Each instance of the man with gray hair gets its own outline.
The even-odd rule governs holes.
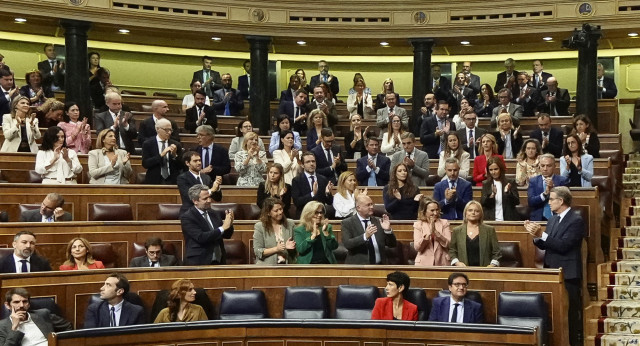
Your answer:
[[[138,144],[141,146],[150,138],[157,136],[156,127],[156,122],[160,119],[164,119],[169,110],[168,104],[162,100],[156,100],[152,102],[152,116],[140,123],[138,131]],[[167,120],[170,121],[172,131],[171,134],[171,139],[180,143],[179,129],[176,123],[171,120]]]
[[[553,154],[547,154],[539,155],[539,165],[540,175],[531,177],[527,193],[528,197],[528,203],[530,210],[530,220],[537,221],[549,220],[552,215],[549,203],[551,189],[557,186],[567,186],[569,183],[569,178],[555,174],[556,160]]]
[[[162,118],[157,120],[155,124],[156,136],[147,139],[142,146],[142,166],[147,169],[144,184],[151,184],[175,185],[177,177],[180,173],[183,166],[180,159],[182,155],[182,147],[180,142],[170,138],[173,131],[171,122],[167,119]]]
[[[37,255],[35,252],[36,246],[36,235],[30,231],[23,230],[17,233],[14,237],[12,245],[14,249],[13,255],[4,257],[0,262],[0,273],[25,273],[32,272],[51,271],[51,267],[47,259]]]
[[[131,154],[135,154],[135,147],[133,141],[137,136],[135,121],[132,116],[132,113],[123,111],[121,95],[115,92],[107,91],[105,95],[105,102],[108,109],[103,112],[95,114],[94,119],[94,128],[98,134],[103,130],[109,128],[113,130],[117,137],[117,143],[118,147],[125,150]]]
[[[510,89],[516,84],[517,80],[516,80],[519,72],[515,70],[515,61],[511,58],[507,58],[504,63],[505,71],[498,74],[494,88],[494,92],[500,90],[504,88]]]
[[[214,143],[215,137],[215,131],[210,125],[201,125],[196,128],[196,138],[198,142],[198,146],[196,148],[190,149],[196,152],[201,156],[202,166],[201,172],[209,175],[214,182],[217,177],[221,177],[231,171],[231,165],[227,149],[219,145]]]
[[[45,198],[38,209],[34,209],[23,211],[20,216],[19,222],[49,222],[68,221],[72,221],[72,215],[68,212],[64,211],[62,207],[64,203],[64,199],[59,193],[49,193]]]
[[[464,215],[463,211],[467,203],[472,200],[472,184],[464,179],[460,179],[459,174],[460,166],[458,160],[454,157],[450,157],[445,162],[446,179],[439,182],[434,186],[434,192],[433,199],[440,204],[443,219],[452,220],[462,220]]]

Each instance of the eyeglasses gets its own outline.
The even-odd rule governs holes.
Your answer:
[[[452,284],[454,287],[461,288],[465,288],[469,285],[466,283],[454,283]]]
[[[173,129],[171,128],[161,128],[162,130],[168,133],[174,132],[173,131]]]

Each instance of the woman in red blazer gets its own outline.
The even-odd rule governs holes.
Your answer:
[[[492,134],[484,134],[481,139],[481,151],[483,152],[474,159],[474,163],[472,176],[476,186],[482,186],[484,181],[487,176],[487,167],[486,165],[488,157],[497,156],[504,161],[503,157],[498,154],[498,147],[496,139]]]
[[[418,321],[418,313],[417,306],[403,299],[403,292],[408,290],[410,285],[410,277],[405,273],[397,271],[387,275],[387,283],[385,290],[387,297],[377,299],[373,310],[371,319],[376,320],[397,320]]]
[[[92,256],[92,250],[90,242],[84,238],[77,237],[71,240],[68,244],[66,251],[67,259],[59,268],[59,270],[76,270],[99,269],[103,269],[105,268],[102,262],[97,260],[94,260]]]

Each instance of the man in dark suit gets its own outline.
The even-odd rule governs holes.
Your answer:
[[[19,273],[32,272],[51,271],[51,267],[47,259],[39,256],[35,253],[36,243],[36,236],[30,231],[23,230],[17,233],[14,237],[13,245],[14,251],[13,255],[4,257],[0,262],[0,273]]]
[[[164,118],[158,120],[155,125],[157,130],[157,136],[148,139],[142,146],[142,166],[147,169],[144,184],[153,184],[172,185],[176,184],[176,180],[182,169],[181,157],[182,153],[182,147],[180,143],[174,140],[169,138],[172,130],[170,121]]]
[[[288,86],[287,89],[281,91],[279,102],[280,105],[285,102],[293,102],[295,93],[295,91],[299,89],[301,84],[300,77],[296,74],[292,74],[290,77],[290,81]]]
[[[540,142],[543,153],[549,153],[553,155],[557,158],[561,157],[563,146],[564,136],[562,130],[552,126],[551,117],[546,113],[538,113],[538,129],[533,130],[530,135],[530,138],[536,139]]]
[[[246,59],[243,63],[243,68],[246,74],[238,77],[238,92],[242,100],[250,100],[250,79],[251,61]]]
[[[64,89],[65,78],[65,64],[63,60],[58,59],[53,44],[45,44],[45,45],[43,50],[48,59],[38,62],[37,66],[43,77],[42,85],[47,86],[54,91]]]
[[[110,72],[108,69],[101,67],[96,72],[96,77],[90,82],[89,86],[91,99],[95,109],[103,109],[105,106],[105,96],[107,88],[114,87],[110,79]]]
[[[228,73],[222,74],[222,87],[213,93],[213,107],[216,113],[217,114],[231,116],[237,116],[244,107],[243,101],[236,89],[232,88],[232,76]]]
[[[481,90],[481,86],[480,77],[476,75],[471,72],[471,62],[467,61],[462,63],[462,71],[465,75],[467,85],[474,90],[474,95],[477,95]]]
[[[617,88],[613,79],[605,76],[605,72],[604,67],[601,63],[597,63],[597,84],[598,90],[597,94],[599,99],[614,99],[617,95]]]
[[[495,91],[500,90],[504,88],[511,89],[516,83],[517,76],[519,72],[515,70],[515,61],[511,58],[507,58],[504,63],[505,71],[497,74],[496,82],[493,90]]]
[[[450,157],[445,162],[446,179],[439,182],[434,186],[433,198],[440,204],[442,213],[441,218],[449,220],[462,220],[464,215],[462,214],[467,203],[472,200],[472,184],[464,179],[459,179],[459,174],[460,166],[458,160],[454,157]]]
[[[200,155],[194,151],[188,151],[183,154],[182,158],[183,162],[188,170],[180,174],[177,178],[177,183],[182,201],[182,205],[180,209],[180,215],[181,215],[194,205],[188,194],[189,189],[196,184],[200,184],[208,186],[211,197],[214,201],[220,202],[222,198],[222,193],[220,188],[222,183],[222,177],[218,176],[214,182],[208,174],[201,174],[202,164]]]
[[[0,86],[2,93],[0,96],[0,114],[6,114],[11,113],[10,104],[14,96],[19,94],[18,89],[14,87],[14,79],[12,73],[9,71],[4,69],[0,69]]]
[[[148,139],[155,137],[157,135],[156,126],[156,122],[160,119],[164,119],[164,115],[169,111],[169,106],[164,100],[156,100],[152,102],[152,116],[142,121],[139,126],[138,133],[138,143],[141,147]],[[180,142],[179,129],[177,125],[173,120],[167,119],[170,122],[172,131],[170,135],[172,140]]]
[[[435,64],[431,66],[431,73],[432,81],[427,86],[427,90],[432,91],[438,100],[449,100],[451,93],[451,82],[445,77],[441,75],[441,65]]]
[[[423,145],[423,150],[428,154],[430,158],[438,158],[441,151],[445,149],[446,145],[446,138],[449,132],[456,131],[456,127],[454,123],[447,119],[447,117],[449,110],[448,102],[440,100],[436,106],[436,112],[435,116],[424,120],[420,131],[420,140]]]
[[[311,110],[316,109],[321,109],[326,116],[329,127],[333,128],[338,121],[338,117],[336,107],[334,103],[325,96],[324,90],[321,86],[317,86],[313,89],[313,93],[314,98],[308,105]]]
[[[572,196],[568,187],[560,186],[551,189],[548,203],[554,215],[547,223],[544,233],[539,223],[528,221],[524,223],[525,228],[534,238],[534,244],[540,249],[545,251],[544,262],[544,268],[562,268],[565,286],[569,299],[568,319],[569,323],[569,337],[571,345],[582,345],[582,301],[581,297],[582,277],[582,269],[581,246],[584,235],[585,224],[582,218],[576,211],[571,209]]]
[[[547,88],[541,92],[541,96],[538,102],[538,110],[553,116],[564,116],[569,115],[570,95],[567,89],[558,88],[558,83],[555,77],[549,77],[546,82]]]
[[[215,133],[212,127],[207,125],[201,125],[196,128],[196,138],[198,141],[198,146],[192,150],[198,153],[202,160],[202,168],[201,173],[207,174],[211,177],[211,181],[215,181],[217,178],[227,174],[231,171],[231,165],[227,149],[214,143]]]
[[[512,89],[512,93],[514,98],[514,103],[520,105],[523,109],[522,116],[534,116],[539,103],[540,94],[538,90],[529,84],[529,76],[527,72],[519,72],[517,76],[517,83]]]
[[[309,84],[311,88],[314,88],[322,82],[326,82],[329,86],[333,97],[337,100],[337,95],[339,91],[339,82],[338,77],[333,75],[329,74],[329,67],[328,63],[324,60],[320,60],[318,63],[318,69],[320,73],[318,75],[312,76]]]
[[[181,265],[181,261],[174,256],[173,255],[163,254],[163,240],[157,237],[153,237],[146,240],[145,245],[144,243],[146,255],[133,258],[128,267],[156,267],[177,266]]]
[[[535,88],[540,91],[547,89],[547,81],[549,77],[552,77],[552,74],[543,71],[544,68],[542,60],[537,59],[532,62],[533,72],[531,79],[531,85]]]
[[[432,321],[458,323],[484,323],[482,304],[465,298],[469,281],[467,276],[462,273],[452,273],[448,279],[448,283],[450,296],[444,297],[437,297],[433,299],[431,311],[428,320]]]
[[[292,188],[292,196],[293,202],[296,207],[296,218],[299,218],[303,208],[309,201],[317,201],[326,204],[332,204],[333,200],[333,196],[331,192],[333,185],[328,179],[321,175],[317,174],[316,169],[316,160],[315,155],[311,152],[304,152],[302,156],[303,167],[304,171],[295,177],[293,179],[291,184]]]
[[[100,290],[100,297],[101,301],[93,303],[89,305],[85,314],[84,328],[111,327],[144,324],[145,322],[144,311],[142,307],[131,303],[123,298],[129,292],[130,286],[126,277],[119,273],[113,273],[108,276]],[[120,309],[116,307],[120,305]]]
[[[385,246],[395,247],[397,243],[395,235],[392,231],[388,215],[383,216],[382,221],[378,218],[373,216],[373,203],[371,197],[361,194],[356,197],[356,214],[343,220],[341,225],[342,235],[342,241],[348,252],[345,260],[345,264],[387,264],[387,259],[385,253]]]
[[[217,120],[216,113],[213,107],[210,106],[205,103],[206,95],[201,88],[194,93],[194,106],[186,110],[185,117],[184,128],[192,134],[196,132],[196,128],[201,125],[208,125],[217,131]]]
[[[470,154],[470,159],[474,159],[479,153],[479,147],[475,141],[480,138],[486,133],[486,130],[482,128],[476,127],[477,119],[477,115],[473,109],[471,109],[466,113],[462,119],[465,125],[463,128],[457,130],[458,135],[460,139],[460,144],[464,150]]]
[[[105,129],[110,128],[117,134],[117,143],[118,147],[125,150],[131,154],[135,154],[135,146],[133,141],[137,136],[136,125],[131,113],[122,111],[122,98],[118,93],[112,92],[108,92],[105,96],[105,102],[108,110],[104,112],[95,114],[94,119],[94,128],[98,134]]]
[[[300,88],[294,92],[294,98],[292,102],[281,102],[278,110],[278,114],[286,114],[289,118],[291,124],[293,124],[293,130],[301,134],[306,134],[307,130],[307,116],[310,111],[307,104],[308,98],[307,90]]]
[[[38,209],[27,210],[21,213],[19,221],[22,222],[49,222],[68,221],[72,221],[72,216],[70,213],[63,210],[64,198],[60,195],[56,193],[49,193],[42,202],[40,208]]]
[[[407,166],[409,175],[413,181],[415,186],[426,186],[426,180],[429,175],[429,156],[423,151],[415,148],[415,136],[410,132],[404,132],[400,137],[404,149],[392,155],[390,167],[394,167],[399,164],[402,163]]]
[[[185,240],[185,265],[195,265],[226,264],[226,254],[223,239],[230,239],[234,231],[233,222],[234,219],[233,212],[229,210],[226,211],[224,220],[221,220],[218,214],[211,209],[211,197],[209,189],[206,185],[196,184],[189,189],[188,194],[194,205],[180,216],[182,232]]]
[[[471,101],[472,99],[474,102],[477,97],[477,92],[474,91],[474,89],[467,85],[466,76],[463,72],[458,72],[456,75],[454,86],[453,86],[451,95],[455,101],[455,106],[451,113],[458,114],[460,107],[460,102],[464,99]]]
[[[410,127],[412,133],[417,137],[419,137],[422,124],[425,120],[431,117],[435,116],[437,105],[437,100],[432,92],[428,92],[425,96],[423,101],[425,106],[421,107],[420,114],[418,117],[412,117]]]
[[[221,77],[219,72],[211,69],[213,58],[209,56],[203,56],[202,60],[202,64],[203,68],[193,73],[192,81],[197,79],[201,84],[207,96],[211,99],[213,96],[213,92],[223,87]]]
[[[6,293],[5,300],[5,307],[11,312],[10,316],[0,321],[0,344],[5,345],[41,345],[47,345],[47,338],[50,333],[64,331],[73,329],[72,324],[61,317],[56,315],[45,309],[30,310],[30,294],[25,288],[12,288]]]
[[[390,159],[380,153],[380,139],[372,136],[365,140],[366,147],[368,154],[365,156],[357,160],[356,173],[356,178],[360,186],[384,186],[388,184],[391,164]]]
[[[345,154],[340,145],[334,145],[335,139],[333,132],[330,128],[325,128],[321,130],[321,144],[315,147],[310,151],[315,155],[316,161],[316,172],[329,180],[335,185],[340,174],[348,169],[347,164],[344,160]]]
[[[549,204],[550,193],[552,188],[558,186],[567,186],[569,182],[569,178],[555,174],[556,160],[552,154],[544,154],[539,156],[539,166],[541,174],[530,179],[527,195],[528,197],[528,205],[530,209],[530,220],[537,221],[550,220],[552,213]]]
[[[503,88],[498,92],[498,96],[499,104],[493,109],[492,113],[492,117],[490,123],[491,128],[497,128],[497,116],[506,111],[511,116],[512,122],[514,127],[518,127],[524,111],[522,106],[513,102],[512,101],[513,95],[511,89]]]

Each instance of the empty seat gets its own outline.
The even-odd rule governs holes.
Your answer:
[[[403,292],[403,297],[408,301],[416,305],[418,309],[418,320],[423,321],[427,321],[430,313],[430,303],[423,288],[415,288],[411,287],[407,292]]]
[[[248,254],[246,249],[242,240],[236,239],[224,239],[224,244],[226,255],[226,264],[248,264]]]
[[[19,204],[19,208],[20,214],[21,214],[26,211],[30,210],[39,209],[41,205],[42,204]]]
[[[522,258],[519,247],[519,243],[514,241],[510,241],[506,242],[498,242],[501,250],[502,256],[500,260],[500,267],[522,267]]]
[[[498,324],[516,326],[537,327],[539,331],[539,345],[545,345],[548,331],[548,312],[546,303],[541,293],[533,292],[502,292],[499,294],[498,309]]]
[[[0,222],[8,222],[9,220],[8,213],[5,211],[0,211]]]
[[[146,175],[146,172],[138,172],[136,175],[136,181],[134,181],[138,184],[144,184]]]
[[[92,205],[89,211],[89,221],[126,221],[133,220],[133,216],[130,204],[109,204],[97,203]]]
[[[42,176],[34,170],[29,170],[29,183],[42,183]]]
[[[179,213],[181,206],[181,204],[172,204],[165,203],[161,204],[158,204],[158,209],[157,220],[178,220],[179,218]]]
[[[222,295],[220,305],[220,314],[219,318],[223,320],[244,319],[253,319],[268,318],[268,314],[265,297],[263,292],[258,290],[247,290],[243,291],[225,291]]]
[[[100,261],[104,264],[105,268],[114,268],[116,264],[117,260],[117,255],[113,249],[112,245],[109,243],[92,243],[91,245],[93,258]]]
[[[339,319],[362,320],[367,320],[371,318],[371,313],[375,304],[375,300],[379,297],[379,292],[376,286],[365,286],[342,285],[338,286],[335,311],[335,318]]]
[[[283,317],[291,319],[320,319],[329,317],[327,293],[325,287],[287,287],[285,293]]]

